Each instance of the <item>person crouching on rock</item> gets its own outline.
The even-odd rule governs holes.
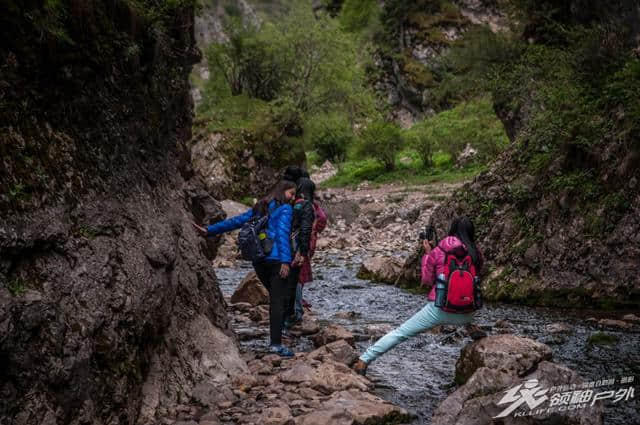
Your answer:
[[[217,235],[240,228],[252,218],[268,216],[266,231],[267,237],[273,242],[271,250],[264,260],[252,263],[255,271],[262,284],[267,288],[270,296],[270,351],[285,357],[293,357],[293,352],[282,344],[282,332],[286,308],[289,303],[290,294],[295,291],[295,285],[290,289],[289,273],[292,260],[290,238],[293,210],[290,203],[296,194],[296,183],[286,180],[281,180],[269,194],[244,213],[210,225],[206,228],[193,224],[203,236]]]
[[[302,177],[297,180],[297,189],[293,209],[292,231],[291,238],[292,250],[295,254],[289,278],[290,282],[289,286],[292,290],[286,315],[285,328],[289,328],[302,319],[303,312],[302,305],[302,288],[299,283],[302,267],[304,263],[309,261],[312,234],[315,217],[314,205],[313,205],[315,186],[312,180],[306,177]]]
[[[437,325],[460,325],[472,323],[474,316],[474,310],[481,307],[481,301],[475,297],[478,295],[476,272],[481,270],[483,263],[483,257],[475,242],[473,224],[468,217],[460,217],[453,221],[448,235],[433,250],[428,240],[422,241],[425,252],[421,262],[421,280],[423,285],[433,285],[429,294],[427,304],[399,327],[386,334],[364,352],[352,368],[357,372],[364,375],[369,364],[389,350],[405,340]],[[450,302],[458,294],[460,303],[455,305]],[[485,336],[479,334],[477,329],[474,338]],[[444,292],[445,287],[449,288]]]

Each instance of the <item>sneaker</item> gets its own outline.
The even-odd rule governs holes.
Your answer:
[[[293,351],[281,344],[279,345],[271,345],[269,349],[270,352],[273,353],[280,355],[282,357],[293,357],[294,355]]]
[[[353,370],[360,375],[365,376],[368,364],[363,361],[359,359],[358,359],[356,363],[352,366]]]

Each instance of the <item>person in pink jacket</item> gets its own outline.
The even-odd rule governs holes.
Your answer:
[[[453,221],[448,235],[433,250],[428,241],[422,241],[425,252],[422,258],[421,265],[421,284],[432,286],[427,299],[427,304],[399,327],[388,333],[367,349],[360,357],[353,367],[356,372],[364,375],[369,364],[389,350],[409,338],[435,326],[444,324],[457,325],[470,324],[473,320],[475,312],[465,313],[451,313],[434,306],[435,296],[435,278],[438,274],[443,273],[447,254],[470,255],[476,270],[481,270],[483,263],[483,258],[480,250],[476,247],[474,235],[474,225],[468,217],[460,217]]]

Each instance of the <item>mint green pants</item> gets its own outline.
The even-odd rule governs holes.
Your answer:
[[[397,328],[388,333],[377,341],[374,345],[370,346],[359,359],[368,364],[382,355],[395,346],[411,337],[416,335],[437,325],[462,325],[473,322],[474,313],[451,313],[443,311],[439,308],[435,307],[431,300],[419,311]]]

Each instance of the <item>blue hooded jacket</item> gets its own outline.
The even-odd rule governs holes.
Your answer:
[[[273,262],[286,263],[291,263],[292,259],[290,243],[290,238],[293,210],[290,204],[285,204],[279,205],[274,199],[268,204],[269,213],[269,217],[266,231],[267,235],[274,243],[270,255],[264,260]],[[254,209],[250,209],[244,213],[207,226],[208,235],[217,235],[240,228],[254,216]]]

